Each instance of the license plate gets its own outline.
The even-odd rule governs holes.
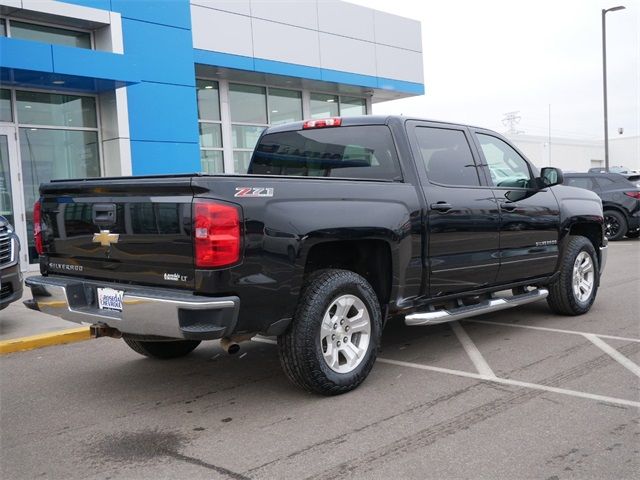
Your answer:
[[[112,289],[113,288],[97,288],[98,303],[99,309],[115,311],[122,312],[123,304],[123,299],[124,291]]]

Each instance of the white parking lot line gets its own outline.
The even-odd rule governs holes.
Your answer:
[[[530,329],[537,330],[554,332],[571,334],[584,336],[587,335],[593,335],[602,338],[640,343],[640,339],[625,337],[602,334],[597,334],[570,330],[566,330],[546,327],[541,327],[529,325],[515,324],[501,322],[487,321],[483,320],[465,319],[464,322],[469,322],[493,325],[505,326],[509,327]]]
[[[616,361],[629,370],[637,376],[640,377],[640,367],[628,358],[623,355],[616,350],[597,336],[592,334],[582,334],[586,338]]]
[[[487,377],[495,377],[495,374],[474,343],[463,328],[458,321],[455,321],[450,323],[452,329],[480,375]]]
[[[502,384],[532,389],[598,401],[624,406],[628,406],[640,408],[640,402],[588,393],[555,387],[508,379],[497,377],[489,377],[473,373],[413,363],[381,358],[376,359],[381,363],[442,373],[488,381]]]

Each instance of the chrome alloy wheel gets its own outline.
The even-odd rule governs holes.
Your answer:
[[[593,261],[590,255],[583,250],[576,258],[573,269],[572,283],[574,296],[578,301],[583,302],[587,301],[592,293],[594,287],[595,277],[595,270]]]
[[[347,294],[339,297],[332,302],[326,311],[323,318],[320,331],[320,343],[324,359],[329,368],[338,373],[350,373],[362,362],[368,349],[371,336],[371,322],[369,312],[363,301],[353,295]]]

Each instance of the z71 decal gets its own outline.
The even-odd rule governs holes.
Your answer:
[[[237,197],[247,198],[248,197],[273,197],[274,193],[274,188],[268,187],[236,187],[236,192],[234,196]]]

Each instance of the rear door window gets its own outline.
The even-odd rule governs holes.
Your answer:
[[[254,152],[248,172],[250,174],[334,177],[383,180],[401,180],[402,178],[394,143],[389,128],[383,125],[371,125],[367,126],[353,126],[281,132],[263,135]]]
[[[427,178],[433,183],[456,186],[480,186],[480,182],[477,167],[474,161],[471,149],[465,135],[462,130],[418,126],[415,130],[417,141],[425,167]]]
[[[565,177],[564,184],[569,186],[581,188],[590,190],[594,190],[595,186],[592,179],[588,177]]]

